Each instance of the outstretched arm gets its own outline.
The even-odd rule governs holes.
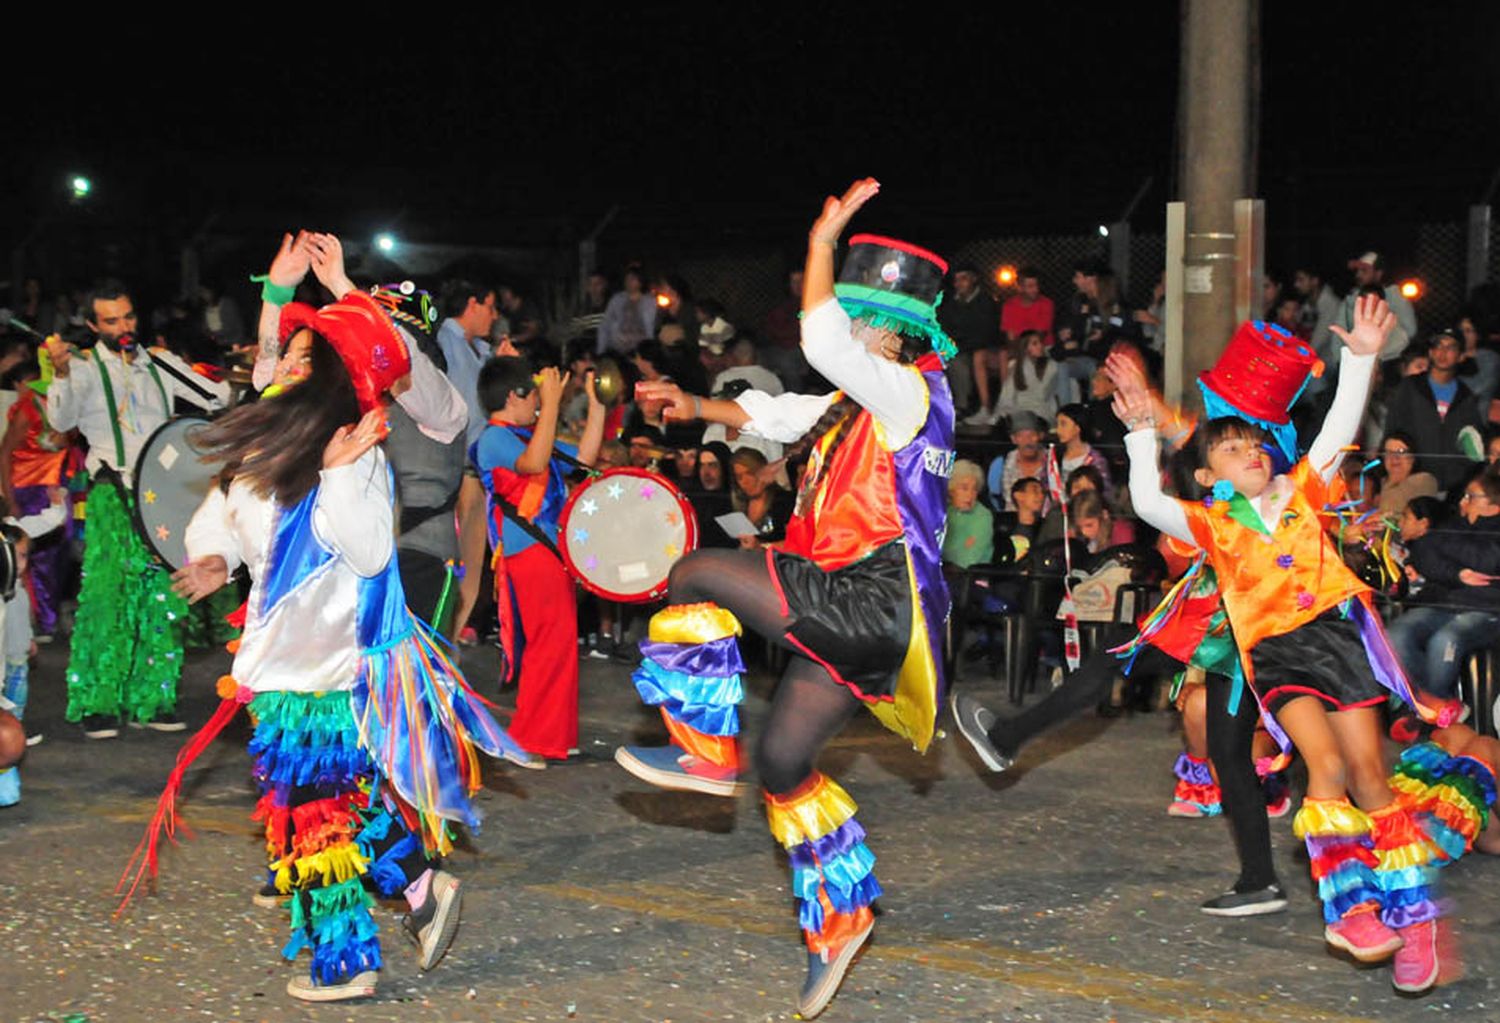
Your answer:
[[[1130,466],[1129,486],[1132,505],[1137,516],[1163,533],[1197,546],[1180,503],[1163,493],[1158,458],[1155,403],[1139,367],[1134,360],[1117,353],[1106,359],[1105,370],[1117,388],[1112,409],[1129,431],[1125,439]]]
[[[1320,431],[1310,448],[1307,457],[1312,468],[1329,484],[1337,473],[1347,447],[1355,440],[1368,397],[1376,360],[1387,337],[1396,324],[1396,318],[1382,298],[1367,294],[1357,301],[1353,309],[1352,326],[1349,330],[1335,324],[1330,328],[1344,343],[1338,383],[1334,398]]]
[[[277,362],[280,356],[280,303],[263,302],[257,330],[257,346],[256,359],[252,371],[252,386],[259,392],[272,383]],[[305,278],[310,266],[309,233],[300,230],[296,236],[286,233],[267,273],[270,284],[294,288]]]
[[[856,212],[879,192],[880,184],[873,178],[865,178],[852,184],[841,197],[828,196],[825,200],[822,211],[809,232],[808,249],[805,263],[802,308],[804,314],[809,314],[834,296],[834,253],[841,235]]]

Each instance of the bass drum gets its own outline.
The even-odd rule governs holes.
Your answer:
[[[621,467],[608,470],[576,487],[559,516],[558,547],[568,570],[587,590],[605,599],[642,604],[666,593],[669,572],[677,560],[697,547],[698,533],[696,518],[689,502],[676,486],[658,474],[637,468]]]
[[[182,416],[167,421],[150,436],[141,450],[134,470],[133,495],[135,525],[147,546],[161,561],[175,571],[188,562],[184,536],[189,522],[215,483],[220,467],[217,463],[210,465],[200,461],[200,451],[192,442],[192,433],[208,424],[208,420],[198,416]]]

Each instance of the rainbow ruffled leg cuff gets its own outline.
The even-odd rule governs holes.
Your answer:
[[[825,958],[870,926],[873,919],[871,904],[883,893],[873,873],[874,857],[866,845],[864,828],[853,818],[857,807],[847,792],[821,772],[814,772],[807,781],[791,792],[780,796],[766,793],[768,823],[773,836],[787,849],[793,876],[792,885],[799,905],[799,917],[809,951]]]
[[[1439,855],[1435,846],[1418,826],[1406,799],[1399,797],[1369,815],[1378,863],[1374,874],[1382,892],[1381,921],[1396,930],[1437,918],[1441,914],[1431,894],[1436,871],[1433,865]]]
[[[1353,913],[1377,911],[1382,903],[1382,892],[1374,873],[1378,862],[1373,846],[1371,819],[1345,799],[1317,799],[1306,797],[1293,820],[1294,833],[1306,842],[1311,864],[1311,873],[1318,886],[1319,897],[1323,903],[1325,923],[1334,924]]]
[[[1442,865],[1453,862],[1472,849],[1474,840],[1487,825],[1490,809],[1497,796],[1495,775],[1490,766],[1472,757],[1451,755],[1435,742],[1425,742],[1406,749],[1396,764],[1391,786],[1415,814],[1419,826],[1436,849],[1435,863]]]
[[[1288,796],[1289,790],[1284,771],[1277,767],[1278,758],[1262,757],[1255,760],[1255,769],[1260,782],[1266,806],[1273,807],[1279,804]]]
[[[639,644],[644,659],[632,678],[644,703],[659,707],[674,744],[728,776],[740,772],[738,705],[743,701],[742,673],[744,669],[736,638],[742,629],[732,613],[711,603],[668,606],[651,618],[647,640]]]
[[[1177,780],[1174,790],[1174,804],[1181,803],[1196,807],[1203,816],[1216,816],[1222,812],[1219,787],[1213,776],[1208,760],[1182,752],[1173,766]]]
[[[282,953],[291,960],[304,948],[312,948],[312,978],[321,985],[337,984],[364,970],[380,969],[380,953],[377,930],[362,880],[370,866],[357,841],[365,822],[359,811],[367,800],[360,787],[374,771],[367,754],[360,748],[348,692],[320,693],[269,692],[257,695],[250,705],[257,722],[250,748],[262,794],[254,816],[264,821],[270,865],[278,891],[292,894],[292,936]]]

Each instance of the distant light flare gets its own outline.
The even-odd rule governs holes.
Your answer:
[[[375,237],[375,245],[377,249],[383,253],[388,254],[392,253],[397,247],[397,241],[394,235],[389,233],[381,233]]]
[[[80,199],[89,195],[92,190],[92,182],[88,177],[80,175],[76,175],[71,178],[69,183],[74,197]]]
[[[1399,286],[1399,292],[1401,296],[1409,301],[1415,301],[1420,299],[1424,293],[1425,289],[1423,283],[1418,279],[1413,278],[1401,282]]]
[[[664,309],[668,308],[671,304],[671,300],[669,296],[663,293],[658,293],[655,298],[658,307]]]
[[[1011,265],[1002,265],[996,270],[995,277],[998,284],[1002,287],[1009,287],[1014,286],[1017,280],[1017,271],[1015,267]]]

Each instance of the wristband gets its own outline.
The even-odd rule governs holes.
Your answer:
[[[698,395],[693,395],[694,407],[694,419],[702,419],[702,400]]]
[[[261,297],[263,302],[283,306],[291,302],[295,296],[295,287],[274,284],[269,278],[268,274],[252,275],[249,280],[262,283]]]

